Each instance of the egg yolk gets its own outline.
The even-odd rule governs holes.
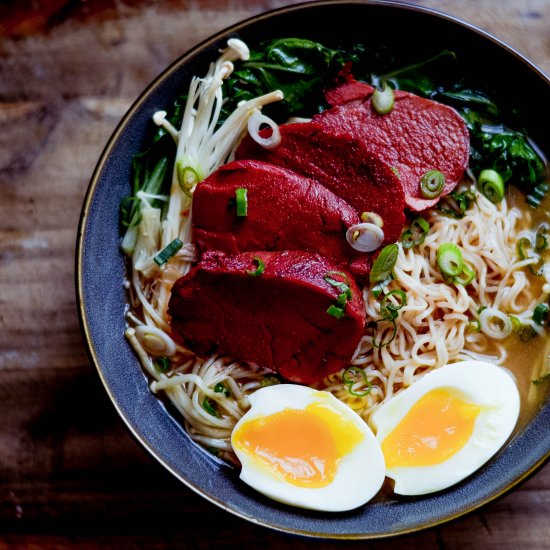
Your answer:
[[[265,417],[256,418],[242,425],[233,437],[233,444],[254,457],[264,466],[268,467],[275,475],[282,476],[286,482],[299,487],[316,488],[327,486],[332,482],[336,474],[339,460],[353,449],[365,437],[360,429],[352,422],[331,408],[321,404],[312,404],[303,409],[286,409]]]
[[[473,432],[475,421],[481,409],[478,405],[470,403],[452,395],[443,388],[426,393],[410,410],[397,426],[383,441],[382,448],[387,468],[402,467],[429,466],[441,463],[457,452],[467,443]]]

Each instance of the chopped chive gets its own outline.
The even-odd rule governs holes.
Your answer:
[[[168,245],[154,257],[154,261],[160,266],[167,262],[169,260],[183,247],[183,243],[180,239],[176,238]]]
[[[247,189],[245,188],[238,188],[235,190],[236,200],[236,213],[237,217],[246,217],[248,208]]]
[[[257,268],[254,270],[249,270],[247,271],[248,275],[255,277],[263,274],[265,270],[265,264],[260,257],[255,257],[253,261],[257,263]]]

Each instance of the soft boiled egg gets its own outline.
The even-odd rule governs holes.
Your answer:
[[[242,465],[240,477],[246,483],[266,496],[287,504],[321,511],[342,511],[356,508],[371,499],[379,490],[384,480],[384,463],[381,450],[372,432],[363,420],[346,405],[329,393],[298,385],[283,384],[260,389],[250,396],[251,408],[234,427],[231,440],[233,448]]]
[[[475,471],[494,455],[509,437],[517,421],[520,402],[518,390],[512,376],[505,370],[487,362],[471,360],[450,364],[428,373],[412,386],[395,396],[374,413],[372,420],[386,463],[386,475],[395,481],[394,493],[405,495],[421,495],[444,489],[460,481]]]

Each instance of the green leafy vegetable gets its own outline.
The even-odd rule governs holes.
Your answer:
[[[297,38],[281,38],[264,42],[254,48],[248,61],[240,63],[227,82],[225,93],[228,98],[224,106],[220,121],[225,120],[242,100],[247,100],[275,90],[281,90],[285,96],[283,101],[265,107],[262,112],[277,121],[283,122],[292,116],[310,116],[325,109],[327,105],[323,95],[323,89],[332,84],[337,74],[346,62],[359,62],[359,55],[363,50],[363,46],[357,46],[348,51],[341,49],[332,49],[314,41]]]

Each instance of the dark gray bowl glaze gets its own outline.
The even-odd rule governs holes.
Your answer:
[[[91,357],[116,408],[134,435],[152,455],[178,478],[198,493],[228,511],[253,522],[291,533],[330,538],[374,538],[410,532],[438,524],[469,512],[508,491],[542,465],[550,454],[550,440],[544,436],[550,423],[550,405],[546,405],[538,414],[500,453],[475,475],[451,489],[424,498],[406,499],[380,496],[363,507],[347,513],[329,514],[295,509],[264,498],[240,482],[237,470],[213,458],[192,442],[160,401],[150,393],[146,379],[132,350],[124,338],[126,301],[124,288],[125,264],[119,249],[118,207],[122,198],[129,194],[131,157],[145,146],[153,112],[169,105],[186,87],[192,75],[201,75],[229,36],[238,35],[250,45],[274,36],[296,36],[342,45],[363,41],[372,44],[389,44],[404,51],[420,52],[435,44],[455,51],[466,61],[474,77],[500,91],[499,100],[504,105],[516,105],[521,91],[529,90],[529,99],[522,114],[525,127],[544,150],[549,151],[548,110],[540,108],[550,96],[550,81],[544,74],[512,49],[486,33],[454,18],[423,8],[391,2],[345,2],[329,1],[286,8],[256,17],[234,26],[204,42],[175,62],[148,87],[125,116],[109,142],[97,166],[84,202],[77,243],[77,289],[81,322]]]

